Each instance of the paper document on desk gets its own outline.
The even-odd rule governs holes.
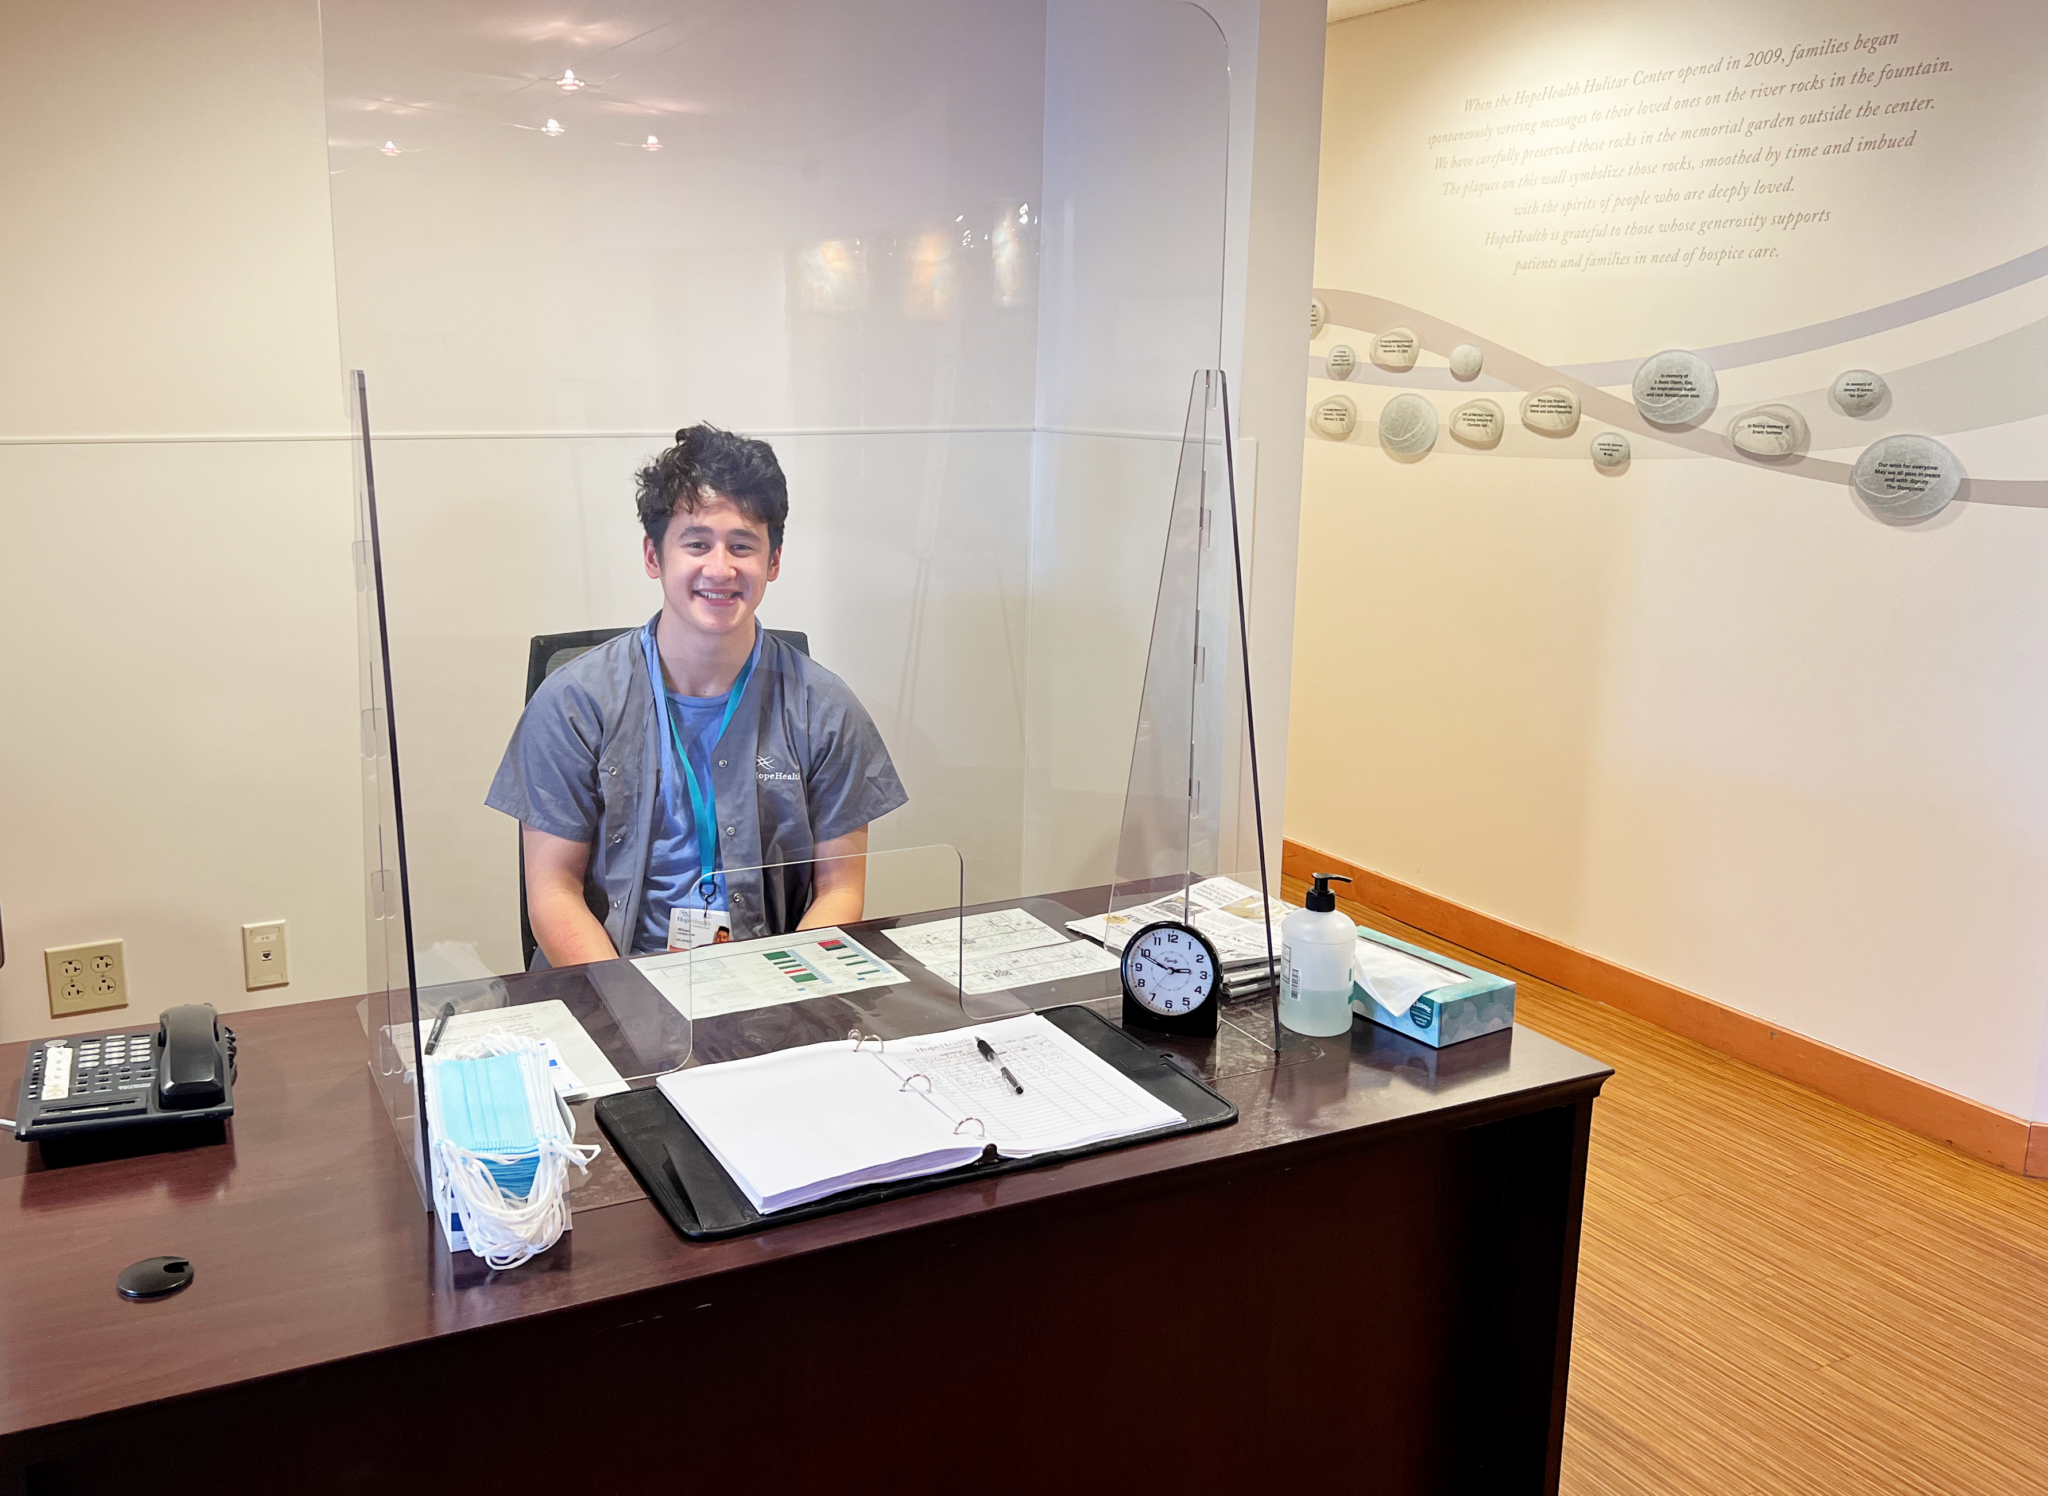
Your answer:
[[[1086,975],[1115,971],[1119,964],[1117,956],[1088,941],[1063,941],[1056,945],[971,957],[961,966],[961,991],[967,995],[982,995]]]
[[[1072,940],[1023,909],[1009,909],[891,928],[880,933],[948,982],[957,976],[963,994],[979,995],[1116,969],[1116,959],[1097,945]]]
[[[437,1051],[483,1034],[500,1031],[537,1040],[550,1057],[550,1077],[566,1101],[602,1097],[626,1092],[630,1087],[562,1000],[538,1002],[453,1013],[443,1028]],[[397,1054],[409,1059],[414,1050],[411,1024],[395,1026],[393,1036]],[[428,1015],[428,1035],[432,1034],[434,988],[422,991],[422,1008]]]
[[[1468,981],[1465,975],[1372,940],[1361,934],[1354,943],[1353,980],[1396,1019],[1405,1015],[1417,999],[1432,991]]]
[[[1212,941],[1226,968],[1266,962],[1269,952],[1268,933],[1259,920],[1260,898],[1258,891],[1232,878],[1216,877],[1196,882],[1187,891],[1185,913],[1181,895],[1176,893],[1111,914],[1070,921],[1068,927],[1116,952],[1139,930],[1162,919],[1188,922]],[[1276,959],[1280,949],[1280,924],[1296,908],[1275,897],[1266,902],[1271,933],[1270,952]]]
[[[1024,909],[1008,909],[892,927],[879,933],[922,964],[949,974],[961,958],[999,954],[1063,943],[1067,937]]]
[[[711,945],[636,959],[632,964],[683,1014],[696,1020],[823,996],[842,996],[910,980],[835,926],[752,940]]]

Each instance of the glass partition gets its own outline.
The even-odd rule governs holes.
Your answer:
[[[793,932],[802,898],[749,914],[749,882],[804,889],[846,855],[844,805],[867,806],[867,884],[852,942],[893,970],[896,1020],[939,1026],[1118,993],[1097,921],[1123,886],[1132,804],[1171,787],[1133,758],[1141,716],[1155,739],[1197,732],[1207,780],[1179,814],[1204,847],[1161,873],[1256,873],[1256,835],[1244,834],[1241,681],[1215,546],[1233,527],[1220,363],[1229,76],[1221,33],[1198,6],[1162,0],[797,0],[723,9],[647,3],[600,18],[432,0],[326,0],[322,7],[338,298],[358,446],[372,1063],[410,1157],[425,1157],[415,1082],[432,1036],[492,1021],[575,1027],[625,1086],[808,1033],[805,1001],[708,1012],[709,960],[646,894],[657,841],[716,805],[716,867],[733,945]],[[664,616],[731,603],[716,587],[678,594],[635,500],[684,430],[702,422],[766,443],[788,492],[770,569],[747,584],[748,679],[690,692],[662,648]],[[1153,689],[1146,658],[1177,627],[1217,661],[1177,706]],[[671,719],[718,695],[742,709],[705,738],[707,792]],[[586,849],[581,898],[604,941],[563,900],[563,875],[533,831]],[[529,771],[550,753],[582,754],[583,787]],[[778,806],[807,818],[808,839],[777,832]]]

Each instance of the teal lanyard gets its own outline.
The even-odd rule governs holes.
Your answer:
[[[715,888],[719,838],[713,792],[700,782],[688,755],[687,747],[669,711],[666,691],[650,624],[644,646],[659,714],[680,762],[691,805],[699,851],[699,897],[707,906]],[[727,704],[709,748],[715,750],[728,727],[743,696],[759,651],[758,632],[755,649],[730,689]]]

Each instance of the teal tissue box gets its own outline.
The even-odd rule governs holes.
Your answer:
[[[1515,986],[1513,982],[1379,932],[1360,927],[1359,937],[1464,975],[1465,981],[1433,990],[1417,998],[1405,1014],[1398,1016],[1383,1008],[1355,977],[1350,1006],[1377,1024],[1438,1048],[1511,1027],[1515,1017]]]

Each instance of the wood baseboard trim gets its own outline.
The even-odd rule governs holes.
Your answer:
[[[1853,1108],[2016,1173],[2048,1179],[2048,1123],[2034,1124],[1680,988],[1289,839],[1283,842],[1282,871],[1305,881],[1312,871],[1340,873],[1353,879],[1346,896],[1384,915],[1587,998],[1601,1002],[1813,1090]]]

